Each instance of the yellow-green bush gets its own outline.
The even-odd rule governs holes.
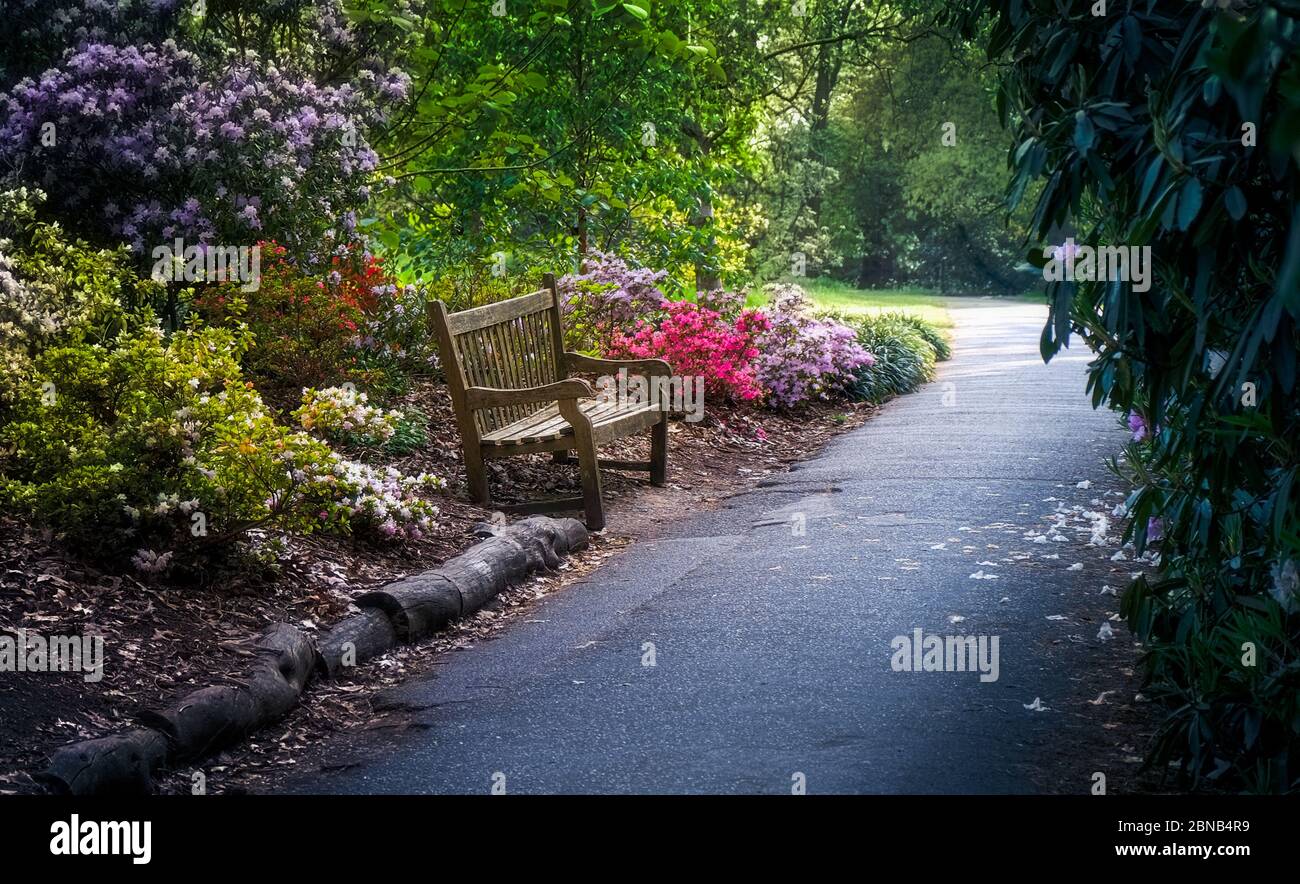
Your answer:
[[[259,525],[304,532],[373,529],[384,535],[420,536],[437,511],[419,492],[442,483],[432,475],[409,477],[345,460],[308,432],[279,424],[241,370],[241,360],[253,340],[248,328],[195,325],[166,337],[146,306],[127,309],[142,283],[115,262],[118,256],[65,240],[59,228],[30,222],[4,243],[0,315],[8,317],[4,396],[0,401],[0,507],[29,516],[60,531],[88,551],[132,560],[144,571],[161,571],[178,557],[214,550]],[[32,292],[55,292],[42,314]],[[37,332],[24,341],[15,329],[30,327]]]

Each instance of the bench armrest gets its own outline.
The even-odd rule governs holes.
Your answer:
[[[584,379],[575,379],[562,380],[541,386],[516,389],[506,389],[486,387],[470,387],[465,390],[465,398],[467,407],[472,410],[501,406],[591,398],[595,396],[594,390]]]
[[[574,352],[564,352],[566,367],[570,370],[588,372],[616,372],[620,369],[626,368],[630,374],[640,374],[646,377],[672,376],[672,369],[667,361],[660,359],[607,359],[597,358]]]

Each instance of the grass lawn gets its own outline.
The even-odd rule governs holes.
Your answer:
[[[818,308],[849,314],[862,314],[888,312],[903,312],[916,314],[942,328],[951,328],[953,324],[942,297],[922,289],[912,288],[884,289],[859,289],[849,284],[829,279],[802,279],[800,283]],[[761,292],[755,291],[749,298],[749,306],[758,306],[765,302]]]

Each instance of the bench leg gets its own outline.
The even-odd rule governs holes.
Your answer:
[[[466,446],[464,456],[469,496],[473,502],[485,506],[490,505],[490,493],[487,473],[484,460],[480,452],[476,449],[472,450]]]
[[[594,440],[590,419],[580,411],[576,400],[559,400],[560,413],[574,429],[576,452],[578,456],[582,482],[586,526],[592,531],[601,530],[605,527],[598,456]]]
[[[599,467],[595,450],[593,446],[580,449],[579,456],[582,480],[586,527],[594,531],[602,530],[605,525]]]
[[[557,464],[569,464],[572,460],[571,453],[567,450],[552,451],[553,462]]]
[[[668,414],[663,414],[659,422],[654,425],[651,430],[650,481],[653,487],[664,487],[667,483],[668,427]]]

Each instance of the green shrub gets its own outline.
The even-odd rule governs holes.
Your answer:
[[[849,395],[863,401],[878,403],[913,391],[933,377],[936,360],[936,349],[917,324],[925,325],[937,335],[937,330],[920,320],[895,314],[881,315],[844,315],[834,317],[856,330],[859,344],[875,358],[874,364],[859,368],[848,388]]]
[[[429,425],[428,414],[416,406],[404,407],[393,434],[385,443],[385,451],[397,456],[404,456],[424,448],[428,443],[427,433]]]
[[[94,340],[123,327],[128,309],[141,306],[161,291],[152,281],[138,279],[130,267],[126,250],[93,249],[81,241],[70,240],[57,225],[37,220],[37,212],[45,197],[40,191],[18,188],[0,192],[0,419],[4,419],[4,407],[18,395],[14,385],[22,382],[34,354],[52,341]]]
[[[382,444],[393,436],[402,416],[400,412],[389,411],[369,405],[367,395],[351,386],[326,388],[322,390],[304,389],[301,407],[291,415],[305,429],[323,434],[332,439],[360,445]]]
[[[271,242],[259,243],[261,259],[259,286],[253,291],[244,291],[242,282],[207,286],[193,307],[206,321],[228,327],[246,325],[254,334],[244,362],[262,390],[278,404],[292,399],[304,387],[318,388],[350,382],[387,395],[399,395],[408,389],[410,374],[427,374],[437,362],[424,311],[425,293],[416,286],[398,285],[378,257],[353,249],[332,256],[327,264],[311,267],[292,260],[284,246]]]
[[[1147,695],[1162,702],[1167,715],[1147,761],[1164,774],[1175,760],[1188,783],[1257,791],[1296,791],[1300,786],[1300,405],[1300,156],[1300,56],[1296,52],[1300,13],[1286,2],[1126,4],[1116,15],[1063,14],[1060,3],[970,0],[964,22],[968,35],[987,34],[993,62],[1004,72],[997,99],[1014,131],[1009,190],[1013,210],[1023,195],[1037,193],[1030,260],[1044,268],[1051,313],[1040,347],[1048,360],[1076,334],[1095,355],[1088,365],[1091,398],[1126,414],[1139,437],[1121,469],[1133,484],[1126,535],[1141,550],[1159,537],[1159,576],[1130,583],[1120,610],[1146,650]],[[1148,250],[1145,273],[1133,274],[1060,273],[1070,248],[1058,246],[1050,265],[1044,247],[1065,229],[1078,247]]]
[[[348,380],[356,349],[353,343],[366,320],[366,303],[360,297],[361,286],[353,277],[357,271],[347,262],[328,283],[324,269],[310,274],[287,256],[286,248],[274,243],[261,243],[261,276],[256,290],[243,292],[239,282],[208,286],[193,306],[206,321],[228,327],[246,326],[254,333],[243,360],[255,378],[272,389],[296,392],[303,387],[322,387]],[[342,278],[342,270],[351,270],[348,278]]]
[[[254,527],[273,526],[304,533],[372,528],[386,535],[418,536],[437,511],[416,492],[442,483],[430,476],[407,477],[343,460],[322,441],[275,423],[250,383],[241,378],[239,360],[247,340],[224,328],[186,329],[165,341],[157,325],[124,332],[106,344],[81,343],[49,348],[39,353],[13,410],[13,420],[0,429],[0,505],[21,509],[67,533],[79,545],[101,555],[135,551],[135,565],[145,571],[163,570],[173,557],[218,548]]]
[[[6,357],[0,394],[0,506],[58,530],[86,552],[114,559],[130,558],[139,570],[156,573],[180,559],[222,549],[254,527],[274,527],[299,532],[372,530],[383,536],[419,537],[437,512],[421,492],[443,484],[429,475],[411,476],[346,460],[308,432],[278,424],[241,367],[254,336],[242,322],[230,321],[224,327],[196,324],[166,338],[148,306],[135,299],[150,287],[120,263],[122,255],[68,242],[56,226],[40,223],[27,204],[7,222],[0,257],[0,341]],[[307,391],[297,417],[320,433],[355,431],[382,441],[393,435],[399,415],[371,408],[349,390]]]

